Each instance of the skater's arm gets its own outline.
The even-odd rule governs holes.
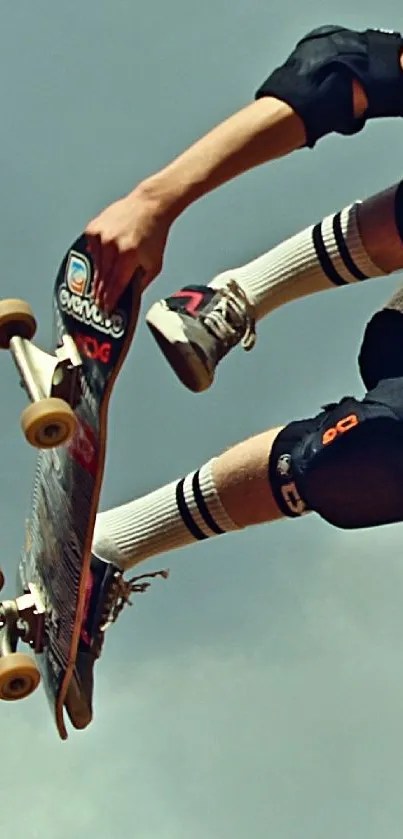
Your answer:
[[[256,101],[236,113],[214,128],[162,170],[148,180],[146,186],[155,196],[163,212],[175,218],[189,205],[226,182],[259,165],[287,154],[305,145],[305,131],[302,119],[286,104],[270,96]]]
[[[262,164],[282,157],[304,146],[306,141],[304,122],[286,103],[272,97],[263,97],[238,112],[216,127],[148,181],[147,187],[155,196],[162,210],[175,218],[188,206],[204,195],[245,172]],[[357,117],[362,116],[367,106],[366,96],[360,83],[353,81],[354,112]]]
[[[113,308],[122,291],[140,266],[144,272],[144,288],[160,273],[167,239],[172,224],[186,208],[204,195],[258,165],[283,156],[303,146],[305,142],[305,131],[303,121],[287,104],[271,97],[263,97],[225,120],[159,172],[145,180],[124,198],[109,206],[87,226],[86,232],[96,268],[96,281],[94,290],[100,304],[106,308]],[[358,83],[353,83],[354,101],[357,114],[365,112],[366,97]]]
[[[124,198],[111,205],[89,224],[86,231],[95,266],[94,291],[100,305],[111,310],[138,269],[142,268],[142,287],[146,287],[161,271],[167,239],[173,222],[188,206],[220,185],[261,164],[280,157],[306,145],[312,148],[321,137],[334,132],[349,135],[361,130],[367,119],[384,116],[403,116],[402,40],[399,35],[369,31],[361,33],[339,27],[325,27],[303,38],[283,66],[274,71],[258,90],[255,102],[230,117],[200,139],[162,170],[149,177]]]

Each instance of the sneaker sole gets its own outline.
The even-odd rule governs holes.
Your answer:
[[[87,702],[80,690],[78,679],[75,673],[74,673],[70,683],[65,702],[65,706],[72,724],[77,730],[81,730],[87,727],[91,722],[93,718],[92,708],[89,707]]]
[[[190,390],[194,392],[203,392],[211,386],[214,376],[207,368],[194,346],[187,337],[181,317],[177,314],[167,309],[160,301],[152,305],[146,316],[146,323],[167,360],[181,382]]]

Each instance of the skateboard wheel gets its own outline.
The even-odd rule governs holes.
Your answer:
[[[25,654],[16,652],[0,658],[0,700],[7,701],[16,701],[25,698],[35,691],[40,682],[40,671],[34,660],[29,656]]]
[[[3,572],[1,568],[0,569],[0,592],[3,588],[5,583],[5,577]]]
[[[36,331],[36,322],[35,317],[29,304],[23,300],[17,299],[5,299],[0,301],[0,349],[8,349],[11,338],[17,336],[28,339],[32,338]]]
[[[21,414],[21,424],[23,432],[28,442],[36,448],[44,449],[57,447],[69,441],[74,434],[76,427],[76,418],[73,410],[67,402],[54,396],[28,405]]]

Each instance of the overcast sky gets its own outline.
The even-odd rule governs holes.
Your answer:
[[[124,838],[152,839],[401,839],[403,814],[403,582],[401,526],[359,533],[342,533],[309,516],[198,545],[149,564],[150,569],[170,565],[170,581],[158,582],[112,629],[96,674],[96,721],[86,732],[73,732],[67,743],[60,743],[41,690],[25,702],[0,706],[0,832],[38,839]],[[324,23],[402,28],[401,3],[339,0],[337,14],[331,1],[207,0],[151,0],[143,4],[127,0],[2,0],[0,38],[1,115],[0,164],[0,249],[1,295],[27,297],[38,315],[40,342],[49,340],[50,292],[61,256],[89,218],[230,113],[249,102],[262,80],[308,29]],[[114,398],[102,508],[122,502],[184,474],[230,444],[267,427],[316,412],[324,402],[361,391],[355,358],[366,318],[395,290],[399,276],[332,292],[288,306],[265,321],[254,353],[235,352],[221,368],[213,391],[197,398],[179,386],[142,323]],[[144,308],[185,282],[205,282],[222,270],[246,261],[323,216],[396,181],[401,173],[402,127],[397,121],[369,125],[362,136],[324,139],[314,152],[304,151],[241,178],[188,211],[172,231],[163,275],[148,293]],[[12,597],[14,570],[22,543],[35,455],[23,441],[17,416],[26,402],[7,354],[0,358],[3,490],[0,508],[2,564],[8,574],[7,595]]]

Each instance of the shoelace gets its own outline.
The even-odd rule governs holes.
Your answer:
[[[224,352],[238,343],[241,335],[241,346],[247,351],[252,349],[256,341],[255,319],[253,309],[245,293],[235,280],[231,280],[222,288],[217,290],[219,298],[213,309],[209,312],[202,316],[202,322],[210,332],[221,344]]]
[[[99,628],[93,640],[92,650],[96,657],[99,657],[103,644],[106,630],[115,622],[126,605],[132,606],[133,604],[130,598],[133,593],[145,593],[151,584],[148,580],[158,577],[168,579],[169,571],[165,569],[160,571],[152,572],[134,577],[126,581],[121,573],[117,571],[109,590],[108,595],[105,601]]]

